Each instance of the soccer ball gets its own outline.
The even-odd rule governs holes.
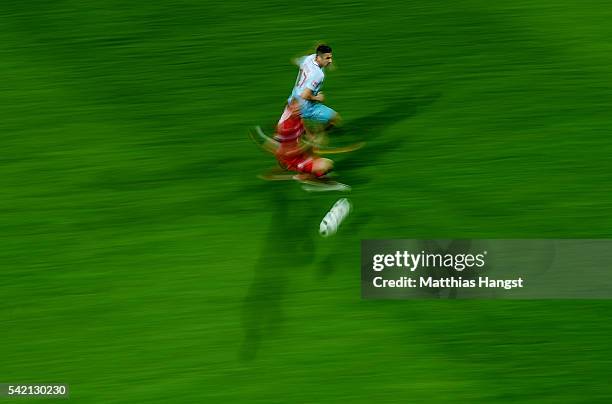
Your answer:
[[[347,198],[341,198],[333,205],[329,212],[326,213],[320,224],[319,231],[320,235],[324,237],[328,237],[336,233],[340,225],[348,215],[352,208],[351,204]]]

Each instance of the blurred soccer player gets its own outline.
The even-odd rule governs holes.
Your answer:
[[[340,117],[337,112],[323,104],[325,97],[321,90],[325,76],[324,69],[332,63],[332,48],[323,44],[318,46],[315,53],[298,59],[299,72],[291,94],[288,100],[288,106],[298,104],[302,118],[306,120],[321,124],[326,127],[336,124]]]
[[[317,177],[323,176],[333,169],[333,161],[316,155],[312,147],[313,143],[317,143],[313,134],[307,130],[304,125],[298,104],[292,102],[286,108],[277,125],[275,139],[278,143],[278,147],[275,151],[276,158],[283,167],[291,171],[296,171],[303,174],[311,174]],[[303,139],[304,135],[307,139]]]
[[[337,112],[323,104],[325,99],[321,89],[324,79],[324,73],[323,69],[332,63],[332,49],[326,45],[319,45],[315,53],[301,58],[296,62],[300,68],[294,87],[282,115],[277,124],[274,138],[267,137],[260,128],[256,126],[250,133],[253,140],[264,149],[274,154],[283,169],[298,173],[292,177],[303,182],[324,186],[326,190],[350,190],[349,186],[330,180],[326,176],[333,168],[333,160],[321,157],[320,154],[342,153],[358,149],[363,146],[363,142],[346,147],[334,148],[326,148],[325,129],[339,122],[339,116]],[[266,179],[286,179],[288,175],[274,171],[260,177]],[[320,186],[317,190],[324,189]]]
[[[332,160],[316,156],[313,152],[311,147],[305,146],[301,135],[306,135],[308,143],[321,143],[324,135],[315,136],[304,126],[304,120],[313,122],[317,125],[325,127],[335,124],[338,119],[338,114],[332,109],[323,104],[325,99],[324,94],[320,91],[324,80],[324,68],[332,64],[332,48],[326,45],[318,45],[316,53],[300,58],[297,64],[300,69],[289,99],[277,126],[275,139],[280,143],[275,153],[280,164],[289,170],[321,177],[333,168]]]

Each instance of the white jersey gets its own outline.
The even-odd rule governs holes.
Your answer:
[[[316,95],[321,89],[324,79],[324,73],[322,68],[315,62],[316,54],[311,54],[313,55],[306,56],[301,59],[299,63],[300,70],[291,95],[288,101],[291,103],[292,99],[296,99],[301,103],[305,101],[300,97],[304,90],[308,88]]]

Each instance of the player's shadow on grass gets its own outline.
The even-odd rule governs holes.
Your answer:
[[[253,360],[265,340],[274,338],[281,328],[284,321],[283,306],[286,296],[288,285],[298,275],[301,268],[311,263],[314,252],[314,244],[311,232],[303,215],[307,210],[307,199],[293,197],[295,189],[285,182],[279,183],[266,183],[267,193],[271,196],[269,205],[272,215],[264,245],[255,263],[253,280],[243,301],[242,316],[242,323],[244,338],[240,352],[241,360]]]
[[[338,165],[344,179],[350,178],[357,181],[355,183],[368,182],[364,178],[358,179],[355,171],[362,167],[375,165],[384,159],[388,153],[396,150],[411,138],[409,133],[399,138],[385,139],[381,134],[388,127],[417,115],[420,111],[431,105],[439,98],[441,94],[433,93],[428,95],[417,95],[400,99],[392,99],[387,102],[388,106],[380,111],[360,118],[345,122],[343,126],[330,132],[330,137],[339,136],[337,137],[347,136],[356,137],[352,140],[367,141],[366,146],[360,150],[337,157]]]

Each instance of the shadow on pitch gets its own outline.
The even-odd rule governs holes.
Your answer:
[[[368,142],[364,148],[342,156],[338,158],[338,165],[343,177],[350,183],[356,183],[369,182],[365,177],[357,178],[356,170],[363,167],[376,165],[385,159],[388,153],[396,150],[410,140],[410,134],[397,138],[386,139],[380,135],[390,126],[415,116],[422,110],[436,102],[440,95],[436,93],[427,95],[409,97],[401,99],[392,99],[385,102],[389,105],[382,110],[366,116],[346,122],[342,127],[330,133],[330,137],[339,136],[357,136],[359,140]]]
[[[242,314],[242,323],[244,337],[240,353],[241,359],[247,361],[255,359],[263,342],[273,338],[279,333],[284,321],[283,304],[285,300],[289,283],[299,272],[301,268],[310,264],[313,259],[315,247],[311,230],[307,225],[303,212],[308,212],[308,200],[295,193],[295,188],[284,182],[279,183],[266,183],[270,200],[269,206],[272,215],[263,247],[255,263],[253,280],[243,301]]]

